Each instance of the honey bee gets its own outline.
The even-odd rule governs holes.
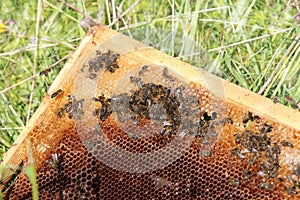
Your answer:
[[[130,82],[134,83],[135,81],[135,80],[134,76],[130,76],[130,78],[129,76]]]
[[[212,112],[212,118],[213,120],[217,118],[217,113],[216,112]]]
[[[264,127],[262,128],[266,131],[264,132],[271,132],[273,130],[273,126],[268,124],[269,123],[264,123]]]
[[[248,162],[249,165],[252,166],[254,165],[255,161],[255,159],[249,159]]]
[[[115,70],[112,66],[108,66],[107,69],[110,71],[108,72],[114,73],[115,71]]]
[[[289,187],[285,187],[285,189],[289,194],[294,195],[298,194],[298,192],[296,190],[296,186],[287,186]]]
[[[272,151],[276,154],[280,154],[281,152],[279,145],[276,143],[274,143],[274,148],[273,146]]]
[[[99,103],[104,104],[105,98],[104,94],[102,94],[102,95],[98,97],[99,98],[94,97],[91,99],[95,102],[101,102]]]
[[[265,184],[264,187],[266,190],[270,190],[273,189],[274,184],[272,183],[268,184]]]
[[[57,153],[53,153],[55,154],[51,154],[52,158],[53,159],[48,160],[48,164],[52,167],[55,168],[59,168],[60,164],[60,161],[58,157]]]
[[[237,186],[241,183],[240,182],[238,178],[233,178],[235,179],[230,179],[229,178],[228,183],[233,186]]]
[[[94,66],[95,67],[97,63],[97,60],[93,59],[90,59],[88,62],[88,66],[90,67],[89,70],[89,72],[92,72]]]
[[[51,95],[51,98],[55,98],[56,97],[62,93],[62,89],[60,89],[58,90]]]
[[[94,131],[97,135],[99,135],[101,130],[101,126],[98,122],[94,130]]]
[[[100,110],[101,109],[95,109],[93,112],[93,116],[97,116],[99,114]]]
[[[293,146],[290,142],[286,141],[282,141],[281,144],[286,147],[290,147],[293,148]]]
[[[97,50],[96,49],[96,54],[97,56],[101,55],[101,51]]]
[[[283,179],[279,177],[278,179],[277,177],[278,182],[283,182],[284,180]]]
[[[117,60],[120,56],[120,54],[118,53],[116,53],[111,56],[111,60],[114,62],[118,61]]]
[[[82,109],[82,105],[84,101],[84,99],[80,99],[77,103],[77,111],[80,111],[78,112],[83,113]]]
[[[296,169],[293,170],[293,174],[295,174],[298,178],[299,179],[300,179],[300,163],[298,163]],[[298,183],[300,184],[300,182]],[[300,180],[299,180],[299,181],[300,181]],[[299,185],[299,186],[300,186],[300,185]]]
[[[105,98],[105,97],[102,93],[102,95],[98,97],[99,98],[94,97],[91,99],[95,102],[100,102],[101,104],[101,108],[99,109],[94,110],[93,115],[96,116],[100,115],[100,119],[101,121],[105,121],[106,117],[107,119],[109,115],[113,112],[111,104],[112,100],[111,98]]]
[[[66,104],[65,103],[65,108],[64,108],[67,113],[72,113],[73,111],[72,107],[72,103],[70,102]]]
[[[275,104],[279,102],[279,98],[278,97],[274,97],[273,100],[274,105]]]
[[[39,73],[39,75],[48,75],[48,74],[51,70],[51,68],[48,68],[44,70]]]
[[[234,134],[235,140],[235,141],[238,145],[241,141],[241,139],[240,135],[236,134]]]
[[[201,150],[200,153],[202,156],[207,157],[211,157],[211,152],[208,150]]]
[[[82,71],[80,72],[84,72],[84,70],[87,66],[85,63],[80,70]]]
[[[64,109],[63,108],[59,108],[58,110],[57,117],[61,118],[62,117],[64,113]]]
[[[249,122],[247,121],[253,121],[253,114],[250,112],[249,111],[243,119],[243,123],[245,124]]]
[[[139,72],[140,77],[141,76],[144,75],[144,72],[148,71],[148,67],[149,66],[145,65],[143,66],[142,67],[140,71]]]
[[[147,64],[146,66],[145,64],[142,68],[143,71],[146,71],[148,68]]]
[[[102,63],[103,61],[105,65],[107,70],[112,73],[113,73],[116,71],[114,70],[119,68],[119,67],[117,63],[117,60],[120,56],[121,55],[117,53],[113,54],[112,55],[111,50],[108,50],[108,52],[103,54],[101,54],[105,57],[102,59]]]
[[[271,178],[273,178],[277,177],[278,173],[278,170],[274,170],[271,174]]]
[[[90,73],[89,76],[90,79],[95,79],[96,78],[96,74],[94,73]]]
[[[132,133],[128,133],[128,136],[133,139],[138,139],[138,136],[136,134]]]
[[[100,68],[103,68],[103,64],[98,62],[94,68],[94,72],[98,72]]]
[[[158,177],[157,180],[157,185],[156,183],[157,188],[161,188],[162,187],[165,185],[166,185],[167,181],[167,179],[163,177]]]
[[[232,118],[228,118],[230,117],[226,118],[225,119],[224,121],[226,122],[224,123],[233,124],[233,122]]]
[[[169,69],[165,68],[163,70],[163,76],[169,80],[171,82],[175,81],[174,80],[174,79],[170,74],[169,76],[168,70]]]

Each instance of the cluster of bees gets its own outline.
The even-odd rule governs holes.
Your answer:
[[[298,192],[300,189],[300,163],[298,160],[298,163],[294,167],[291,173],[287,175],[286,176],[285,183],[285,187],[284,189],[290,194],[294,195],[298,194]],[[281,143],[283,147],[284,146],[288,147],[293,148],[293,146],[291,143],[284,141]],[[277,179],[281,182],[284,182],[284,180],[283,178],[279,178]],[[298,191],[297,190],[298,188]]]
[[[97,50],[96,53],[96,57],[89,59],[87,63],[82,66],[81,71],[84,72],[84,68],[88,68],[88,73],[89,73],[88,77],[91,79],[92,79],[96,78],[96,74],[99,70],[104,69],[105,71],[109,71],[110,73],[114,73],[117,68],[118,70],[119,66],[117,63],[117,61],[120,56],[121,55],[110,50],[105,51],[107,52]]]
[[[139,72],[137,77],[134,76],[130,76],[130,82],[137,85],[139,89],[130,97],[130,107],[134,114],[134,118],[137,124],[140,118],[153,119],[163,124],[164,126],[161,131],[161,135],[174,134],[178,133],[180,137],[184,137],[187,133],[198,137],[204,138],[207,134],[210,121],[216,118],[216,112],[214,116],[210,116],[205,112],[200,113],[199,100],[192,94],[186,94],[184,85],[179,84],[177,87],[169,88],[162,85],[156,85],[152,83],[144,84],[141,77],[148,71],[149,67],[144,65]],[[162,77],[172,85],[173,82],[178,81],[176,77],[172,75],[166,67],[162,71]],[[165,110],[166,112],[161,112],[161,110]],[[159,109],[160,106],[163,109]]]
[[[111,106],[112,99],[110,98],[105,98],[105,97],[102,93],[102,95],[98,97],[99,98],[94,97],[91,99],[95,102],[97,102],[101,103],[101,108],[95,109],[93,114],[95,115],[93,116],[99,116],[99,117],[101,121],[105,121],[112,112],[112,104]]]
[[[93,97],[93,101],[101,103],[101,107],[96,109],[93,114],[99,116],[100,120],[103,121],[111,114],[114,112],[116,113],[119,122],[123,122],[131,120],[135,124],[137,125],[141,119],[145,119],[159,121],[165,126],[160,133],[164,135],[171,133],[175,134],[175,133],[179,126],[181,121],[181,118],[179,112],[179,103],[174,94],[172,94],[170,89],[161,85],[157,85],[152,83],[146,83],[148,84],[143,84],[141,88],[133,92],[133,94],[123,93],[118,95],[111,98],[105,98],[103,94],[97,98]]]
[[[57,115],[60,119],[64,114],[68,114],[68,117],[71,118],[78,119],[84,114],[83,109],[83,105],[84,99],[76,100],[76,99],[72,94],[68,95],[68,103],[65,104],[64,107],[59,108],[58,111]]]
[[[112,113],[115,113],[119,122],[123,123],[124,122],[132,121],[135,126],[139,124],[141,120],[154,120],[152,122],[163,126],[159,133],[162,135],[174,134],[179,133],[182,138],[186,134],[192,134],[199,137],[204,137],[209,126],[209,121],[215,118],[210,116],[206,113],[200,113],[198,98],[192,95],[184,95],[185,87],[180,84],[173,88],[164,86],[160,84],[150,83],[144,83],[141,77],[149,70],[149,66],[143,65],[137,74],[140,76],[130,76],[129,81],[137,86],[136,90],[129,93],[123,93],[110,97],[112,98],[106,97],[102,94],[101,96],[92,98],[93,101],[102,105],[94,110],[94,116],[98,116],[101,121],[105,121]],[[162,72],[163,77],[167,79],[169,82],[173,82],[177,79],[170,74],[167,68],[164,68]]]
[[[264,178],[264,180],[270,180],[276,178],[278,182],[283,182],[282,178],[278,177],[278,172],[280,167],[278,158],[282,147],[294,147],[291,143],[287,141],[282,141],[280,144],[276,143],[272,143],[270,137],[268,137],[268,133],[272,131],[273,127],[265,122],[259,132],[260,133],[254,132],[251,130],[246,130],[240,134],[235,134],[235,143],[239,146],[231,150],[233,151],[231,153],[241,159],[249,158],[248,161],[249,167],[259,163],[259,169],[256,173],[260,176]],[[260,119],[260,117],[249,112],[248,112],[243,119],[243,124],[247,124],[249,122],[253,122]],[[274,188],[274,182],[269,181],[264,181],[259,183],[259,187],[269,190]],[[290,194],[297,194],[296,188],[300,186],[298,178],[298,186],[295,182],[292,186],[290,185],[285,188]],[[253,174],[253,172],[247,169],[243,173],[243,179],[249,179]],[[286,177],[289,182],[291,178]]]
[[[148,84],[143,84],[141,88],[134,92],[131,96],[129,102],[129,108],[132,114],[132,118],[136,124],[143,118],[148,119],[148,120],[152,119],[156,121],[159,121],[165,125],[161,131],[161,135],[166,135],[170,133],[172,134],[176,134],[176,131],[180,125],[181,119],[179,111],[179,102],[175,94],[171,94],[171,90],[168,88],[161,85],[157,85],[152,83],[146,83]]]
[[[212,113],[210,117],[207,112],[202,112],[200,116],[199,122],[196,135],[197,136],[201,138],[202,138],[202,143],[205,143],[205,139],[209,130],[209,129],[213,129],[219,122],[213,120],[217,119],[217,113],[215,112]],[[210,136],[216,137],[217,136],[215,131],[210,131]]]

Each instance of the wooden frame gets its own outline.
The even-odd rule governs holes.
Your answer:
[[[80,68],[86,57],[87,57],[93,52],[95,47],[113,37],[117,37],[118,46],[116,48],[134,48],[138,47],[144,49],[141,51],[136,51],[138,55],[146,60],[150,60],[155,63],[162,63],[172,66],[186,66],[189,65],[179,60],[148,47],[132,39],[122,35],[104,26],[93,27],[88,33],[72,56],[65,65],[49,89],[48,93],[42,103],[29,122],[5,156],[2,163],[9,165],[12,169],[16,169],[26,158],[26,139],[28,135],[33,129],[35,124],[42,122],[47,116],[46,111],[49,106],[51,99],[50,95],[52,94],[64,85],[67,79],[71,79]],[[227,102],[245,110],[250,110],[265,117],[267,119],[274,121],[282,126],[287,127],[297,132],[295,140],[299,141],[300,125],[300,112],[297,111],[282,105],[278,103],[276,104],[271,100],[249,91],[213,75],[208,74],[205,72],[200,72],[211,82],[222,82],[223,84]],[[7,173],[1,178],[4,183],[8,181],[12,173],[9,169]],[[183,73],[186,78],[188,78],[189,72]]]

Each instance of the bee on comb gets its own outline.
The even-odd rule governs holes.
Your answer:
[[[62,89],[59,89],[51,95],[51,98],[54,98],[58,96],[62,93]]]

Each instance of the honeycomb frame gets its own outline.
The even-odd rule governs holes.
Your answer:
[[[300,165],[299,161],[300,141],[300,113],[235,85],[205,72],[199,71],[187,64],[144,45],[103,26],[92,28],[51,86],[44,100],[20,136],[4,158],[3,163],[7,164],[13,168],[1,179],[3,183],[8,182],[12,171],[20,165],[26,166],[28,162],[26,139],[28,137],[33,147],[32,154],[36,162],[36,166],[40,199],[136,199],[252,199],[298,199],[300,195]],[[78,72],[88,70],[83,68],[87,61],[94,61],[95,49],[99,44],[118,53],[103,52],[114,60],[105,66],[107,73],[114,73],[116,79],[121,78],[123,67],[129,65],[138,65],[140,69],[153,63],[168,67],[178,73],[196,93],[197,98],[201,100],[200,107],[205,109],[200,114],[204,120],[200,121],[202,128],[206,127],[206,123],[214,123],[213,112],[210,112],[211,102],[210,90],[219,87],[218,83],[222,83],[226,95],[225,102],[225,117],[222,122],[222,130],[218,135],[212,149],[202,152],[205,141],[202,136],[195,138],[185,153],[175,160],[171,160],[169,165],[156,170],[143,172],[131,169],[121,171],[112,167],[108,167],[100,162],[97,155],[106,156],[111,154],[102,151],[98,144],[90,142],[96,139],[88,134],[80,137],[74,123],[76,117],[80,118],[80,112],[74,112],[70,112],[70,106],[75,106],[77,111],[84,102],[73,93],[74,81]],[[160,148],[173,138],[172,133],[154,138],[155,142],[149,142],[138,135],[124,135],[115,125],[108,105],[111,100],[107,97],[102,97],[100,93],[94,100],[107,108],[94,114],[103,122],[103,130],[111,134],[108,140],[130,152],[146,152]],[[27,178],[23,171],[18,176],[14,185],[5,192],[5,197],[9,199],[31,199],[31,189]],[[193,75],[196,71],[204,77],[206,82],[202,82]],[[166,78],[171,79],[173,74],[169,75],[162,67],[162,73]],[[94,80],[96,73],[89,71],[88,78]],[[129,49],[133,51],[125,55],[121,53]],[[110,89],[107,85],[106,94],[110,94]],[[214,94],[216,99],[223,94]],[[104,84],[110,82],[103,77]],[[127,163],[122,159],[116,163]],[[111,40],[114,36],[118,39]],[[152,98],[157,100],[157,95]],[[167,124],[166,130],[170,129]]]

